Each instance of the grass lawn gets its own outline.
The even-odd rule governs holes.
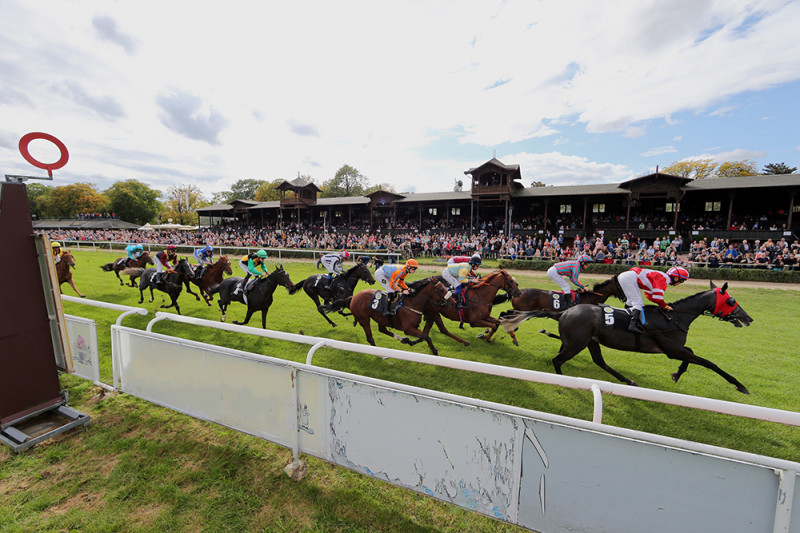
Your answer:
[[[308,457],[309,476],[298,484],[284,475],[282,469],[292,456],[288,449],[175,413],[123,394],[106,394],[77,377],[62,376],[62,385],[70,390],[70,405],[92,416],[91,425],[15,456],[0,447],[0,530],[31,531],[74,529],[85,531],[169,530],[346,531],[495,531],[516,529]],[[795,359],[798,338],[793,322],[800,307],[800,291],[731,285],[730,290],[754,321],[750,328],[737,328],[709,317],[699,317],[692,326],[687,345],[739,379],[752,393],[743,396],[714,372],[692,365],[676,385],[669,376],[679,365],[660,354],[647,355],[603,349],[609,364],[644,387],[795,411],[800,411],[800,400],[795,393],[800,375]],[[314,356],[315,365],[582,419],[592,419],[592,393],[322,348]],[[781,458],[800,461],[800,429],[654,403],[604,396],[604,423]],[[466,348],[434,331],[433,340],[443,356],[553,373],[551,361],[560,343],[538,333],[540,328],[557,331],[556,322],[535,318],[521,325],[518,348],[500,331],[492,343],[476,340]],[[338,315],[332,315],[340,327],[331,328],[315,311],[312,301],[302,292],[292,296],[280,287],[266,323],[270,329],[365,343],[364,332]],[[162,321],[154,326],[156,332],[303,362],[308,347],[251,336]],[[77,266],[75,284],[89,299],[138,306],[139,290],[120,286],[114,275],[98,268],[121,254],[75,251]],[[65,312],[97,320],[103,381],[111,382],[111,369],[108,327],[120,313],[65,302]],[[566,375],[613,381],[584,351],[562,367]],[[180,300],[183,315],[219,320],[220,310],[182,293]],[[294,283],[318,271],[310,262],[283,262]],[[691,282],[668,290],[668,302],[706,289],[708,282]],[[542,273],[516,273],[520,286],[546,288],[552,284]],[[376,342],[381,346],[408,350],[406,346],[376,332]],[[124,325],[143,329],[153,316],[125,318]],[[244,306],[234,303],[228,311],[228,320],[244,318]],[[442,266],[424,266],[414,279],[440,272]],[[141,305],[155,313],[166,295],[157,292],[156,302]],[[480,332],[467,328],[457,333],[466,339]],[[600,282],[604,277],[582,276],[583,283]],[[255,314],[250,325],[260,327],[260,314]],[[64,284],[64,294],[75,294]],[[424,352],[424,343],[413,348]],[[494,314],[510,306],[504,303]]]

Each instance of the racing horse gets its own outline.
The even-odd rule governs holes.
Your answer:
[[[467,308],[462,310],[450,305],[442,306],[428,305],[425,309],[426,324],[423,333],[427,335],[435,323],[440,332],[465,345],[469,345],[470,343],[449,332],[442,322],[441,315],[453,321],[466,323],[473,327],[484,327],[490,332],[488,336],[484,333],[479,334],[478,337],[489,341],[500,324],[500,320],[490,316],[494,299],[498,290],[505,290],[513,297],[518,297],[521,292],[514,277],[502,269],[498,269],[485,276],[478,282],[470,285],[466,290]],[[443,281],[442,277],[438,276],[436,281]]]
[[[671,304],[673,311],[666,314],[657,306],[649,305],[644,307],[645,317],[645,334],[628,331],[626,321],[630,316],[627,311],[614,309],[604,305],[577,305],[559,313],[547,311],[509,312],[502,320],[504,328],[515,327],[532,316],[558,319],[559,336],[543,330],[539,331],[561,341],[561,347],[553,362],[556,372],[560,375],[562,365],[588,346],[593,362],[619,380],[633,386],[638,385],[612,368],[605,362],[600,349],[601,345],[614,349],[644,353],[664,353],[668,358],[681,361],[677,371],[671,375],[675,383],[691,364],[697,364],[713,371],[735,386],[739,392],[749,394],[748,390],[735,378],[710,361],[697,355],[685,345],[689,328],[693,321],[701,315],[710,315],[731,323],[736,327],[749,326],[753,320],[728,292],[727,282],[720,288],[711,281],[709,290],[685,298]],[[618,328],[615,322],[622,322]]]
[[[61,261],[55,264],[59,287],[65,282],[69,284],[78,295],[78,296],[85,299],[85,295],[80,292],[76,287],[73,280],[73,276],[71,270],[75,268],[75,262],[74,257],[69,251],[63,251],[61,255]]]
[[[171,298],[171,305],[162,305],[161,308],[166,308],[175,307],[178,314],[181,314],[177,300],[182,290],[184,282],[193,276],[193,272],[191,266],[186,259],[179,259],[178,263],[174,271],[166,271],[166,275],[160,280],[154,282],[153,277],[156,272],[156,268],[147,268],[141,275],[139,283],[140,297],[139,304],[143,303],[144,297],[144,290],[149,288],[151,296],[149,302],[153,302],[154,298],[153,288],[157,289],[165,293]]]
[[[144,252],[139,258],[133,260],[126,266],[126,257],[120,258],[113,262],[101,266],[100,268],[105,272],[113,271],[120,282],[120,286],[124,284],[119,274],[130,276],[130,286],[136,288],[135,279],[141,276],[147,264],[151,265],[155,264],[148,252]]]
[[[327,305],[333,301],[346,299],[351,296],[359,280],[363,280],[372,285],[375,281],[367,266],[367,262],[360,260],[357,264],[335,278],[328,284],[324,284],[323,279],[328,276],[324,274],[313,275],[296,284],[289,290],[289,294],[295,294],[302,289],[315,302],[318,312],[334,327],[338,326],[327,315],[320,301],[320,297]],[[339,313],[345,316],[349,316],[340,309]]]
[[[432,301],[435,305],[442,306],[449,301],[454,307],[455,303],[445,283],[435,278],[428,278],[409,284],[409,294],[405,297],[394,315],[390,318],[374,308],[373,303],[374,296],[377,291],[373,289],[365,289],[346,299],[336,301],[331,304],[322,306],[329,311],[335,311],[348,306],[355,320],[354,326],[360,324],[366,335],[368,342],[375,347],[375,342],[371,328],[371,321],[375,321],[380,332],[395,339],[412,346],[424,340],[433,355],[438,355],[438,351],[427,333],[419,330],[419,326],[423,317],[423,311]],[[404,332],[406,337],[390,332],[388,328],[396,329]],[[416,341],[409,340],[408,336],[418,337]]]
[[[519,296],[513,297],[508,293],[496,296],[493,301],[493,305],[497,305],[511,299],[512,309],[518,311],[528,311],[543,310],[564,311],[560,309],[562,292],[534,288],[522,289]],[[596,304],[603,303],[612,295],[625,303],[626,299],[616,275],[606,280],[594,285],[591,290],[583,291],[576,291],[576,303]],[[508,332],[516,346],[520,345],[513,330]],[[483,334],[489,333],[488,328]],[[492,338],[491,332],[488,338]]]
[[[188,294],[194,295],[198,302],[202,296],[206,304],[210,307],[213,296],[208,292],[213,288],[219,286],[224,277],[223,274],[232,275],[232,268],[229,259],[225,256],[221,256],[218,260],[206,268],[201,277],[198,278],[197,274],[201,267],[199,266],[192,277],[185,280],[185,285]],[[190,290],[190,283],[197,285],[199,289],[199,295]]]
[[[272,304],[274,292],[279,285],[291,290],[293,284],[287,272],[280,266],[270,274],[260,277],[247,292],[247,312],[243,322],[234,321],[233,323],[239,325],[246,325],[256,311],[261,310],[262,328],[266,330],[266,318],[268,310]],[[244,303],[243,290],[235,291],[237,286],[244,278],[232,276],[224,280],[217,286],[209,289],[209,296],[219,292],[218,305],[222,314],[221,321],[225,323],[227,307],[234,301]]]

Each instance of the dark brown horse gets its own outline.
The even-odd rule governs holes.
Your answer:
[[[67,251],[63,251],[61,255],[61,260],[55,266],[58,279],[59,287],[65,282],[69,284],[78,295],[79,297],[84,298],[85,296],[76,287],[73,280],[73,276],[71,270],[75,268],[75,261],[73,255]]]
[[[262,317],[262,328],[266,329],[266,318],[268,310],[273,302],[273,295],[276,289],[280,285],[290,290],[293,284],[287,272],[280,266],[271,273],[258,279],[247,292],[247,312],[243,322],[233,321],[236,325],[246,325],[256,311],[261,311]],[[225,322],[227,308],[231,302],[236,301],[245,304],[241,290],[236,291],[237,286],[244,278],[233,276],[223,280],[217,287],[209,289],[211,294],[219,293],[218,305],[222,314],[221,322]]]
[[[442,333],[465,345],[471,344],[449,332],[445,327],[440,315],[454,321],[466,323],[473,327],[483,327],[488,329],[477,337],[489,341],[500,324],[500,320],[490,316],[495,296],[499,290],[505,290],[514,297],[519,297],[520,291],[515,278],[500,268],[485,276],[478,282],[470,285],[466,293],[468,305],[467,309],[463,309],[463,314],[454,306],[449,305],[440,307],[429,305],[425,309],[426,324],[423,333],[427,335],[435,322],[441,333]],[[442,281],[441,277],[435,279]],[[490,332],[487,337],[486,332]]]
[[[206,303],[210,307],[213,296],[208,292],[212,289],[218,287],[224,278],[223,274],[232,275],[232,268],[229,259],[225,256],[221,256],[217,261],[210,265],[203,271],[202,276],[198,278],[195,270],[195,275],[184,282],[188,293],[195,296],[196,300],[200,300],[201,295]],[[198,295],[190,290],[190,282],[198,286],[200,295]],[[198,266],[198,270],[202,267]]]
[[[625,310],[615,309],[605,305],[577,305],[559,313],[544,311],[519,312],[511,311],[502,319],[504,328],[514,327],[531,317],[558,318],[559,336],[542,330],[545,335],[561,340],[561,347],[553,362],[556,372],[560,374],[562,365],[584,349],[588,348],[594,362],[619,380],[633,386],[638,385],[612,368],[605,362],[600,349],[601,345],[614,349],[644,353],[664,353],[668,358],[681,361],[678,371],[671,375],[675,383],[691,364],[696,364],[714,371],[736,387],[741,393],[749,393],[744,385],[710,361],[697,355],[685,345],[689,328],[692,322],[701,315],[707,314],[732,323],[737,327],[748,326],[753,320],[727,291],[728,283],[719,288],[711,282],[711,290],[699,293],[670,304],[673,309],[665,314],[659,307],[651,305],[645,306],[645,334],[633,333],[626,328],[631,315]]]
[[[532,288],[522,289],[519,296],[513,297],[508,293],[496,296],[492,304],[497,305],[510,299],[513,309],[517,311],[525,311],[548,310],[555,312],[564,311],[560,308],[563,304],[563,292]],[[627,300],[618,282],[617,275],[595,285],[590,291],[576,291],[575,306],[579,303],[594,304],[604,303],[610,297],[615,297],[623,302]],[[508,331],[515,345],[519,345],[514,331]],[[483,333],[488,333],[488,329]]]
[[[366,262],[359,261],[356,265],[332,279],[329,286],[326,282],[327,274],[313,275],[298,283],[290,290],[290,294],[296,294],[301,288],[315,302],[318,312],[334,327],[338,326],[326,314],[324,306],[321,305],[320,298],[328,305],[333,301],[346,299],[351,296],[359,280],[363,280],[371,285],[376,282],[369,270]],[[340,308],[339,313],[348,317]]]
[[[177,300],[182,290],[184,282],[193,275],[191,267],[186,259],[180,259],[174,271],[165,271],[166,275],[162,280],[155,281],[153,277],[156,272],[156,268],[149,268],[142,272],[139,284],[140,296],[139,304],[143,303],[144,297],[144,290],[149,289],[151,296],[149,302],[153,302],[154,298],[153,288],[168,294],[172,302],[168,305],[165,304],[160,307],[165,308],[175,307],[178,314],[181,314]]]
[[[377,323],[379,331],[408,345],[413,345],[424,340],[434,356],[439,354],[427,333],[419,330],[419,326],[423,316],[423,310],[432,302],[439,306],[443,305],[448,297],[449,291],[443,282],[435,278],[428,278],[409,284],[409,294],[405,298],[395,314],[390,318],[370,306],[376,291],[372,289],[363,290],[350,298],[337,301],[330,305],[328,310],[335,310],[345,302],[349,303],[349,308],[357,323],[361,325],[370,344],[376,346],[370,325],[371,319]],[[389,331],[390,327],[404,332],[407,336],[403,337]],[[416,341],[410,341],[408,336],[418,337]],[[455,305],[451,298],[449,299]]]
[[[124,285],[119,273],[130,277],[130,286],[136,288],[135,279],[141,276],[147,264],[151,265],[155,264],[148,252],[144,252],[139,258],[132,261],[127,265],[127,257],[120,258],[113,262],[105,264],[100,267],[104,272],[113,271],[118,279],[121,285]]]

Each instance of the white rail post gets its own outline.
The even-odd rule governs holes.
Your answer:
[[[306,364],[311,365],[312,365],[312,360],[313,356],[318,349],[326,345],[328,343],[324,340],[317,343],[312,346],[307,354],[306,362]]]
[[[593,422],[598,423],[602,423],[603,403],[602,392],[598,384],[594,383],[591,386],[591,390],[593,394],[594,401]]]
[[[776,501],[776,514],[773,529],[773,533],[788,533],[790,530],[790,520],[792,512],[792,505],[794,497],[794,489],[796,477],[796,472],[789,470],[774,470],[779,477],[779,483]]]

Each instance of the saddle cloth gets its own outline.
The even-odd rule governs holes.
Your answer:
[[[385,313],[388,307],[389,298],[388,294],[381,291],[375,291],[372,299],[370,303],[370,308],[376,311],[381,313]]]
[[[622,309],[616,308],[606,305],[601,305],[603,313],[603,324],[606,329],[622,329],[627,330],[631,320],[631,315],[627,309]]]
[[[550,301],[551,310],[556,311],[565,311],[569,306],[580,304],[580,294],[575,293],[575,300],[574,304],[571,299],[571,295],[566,295],[561,291],[551,291],[551,303]]]

